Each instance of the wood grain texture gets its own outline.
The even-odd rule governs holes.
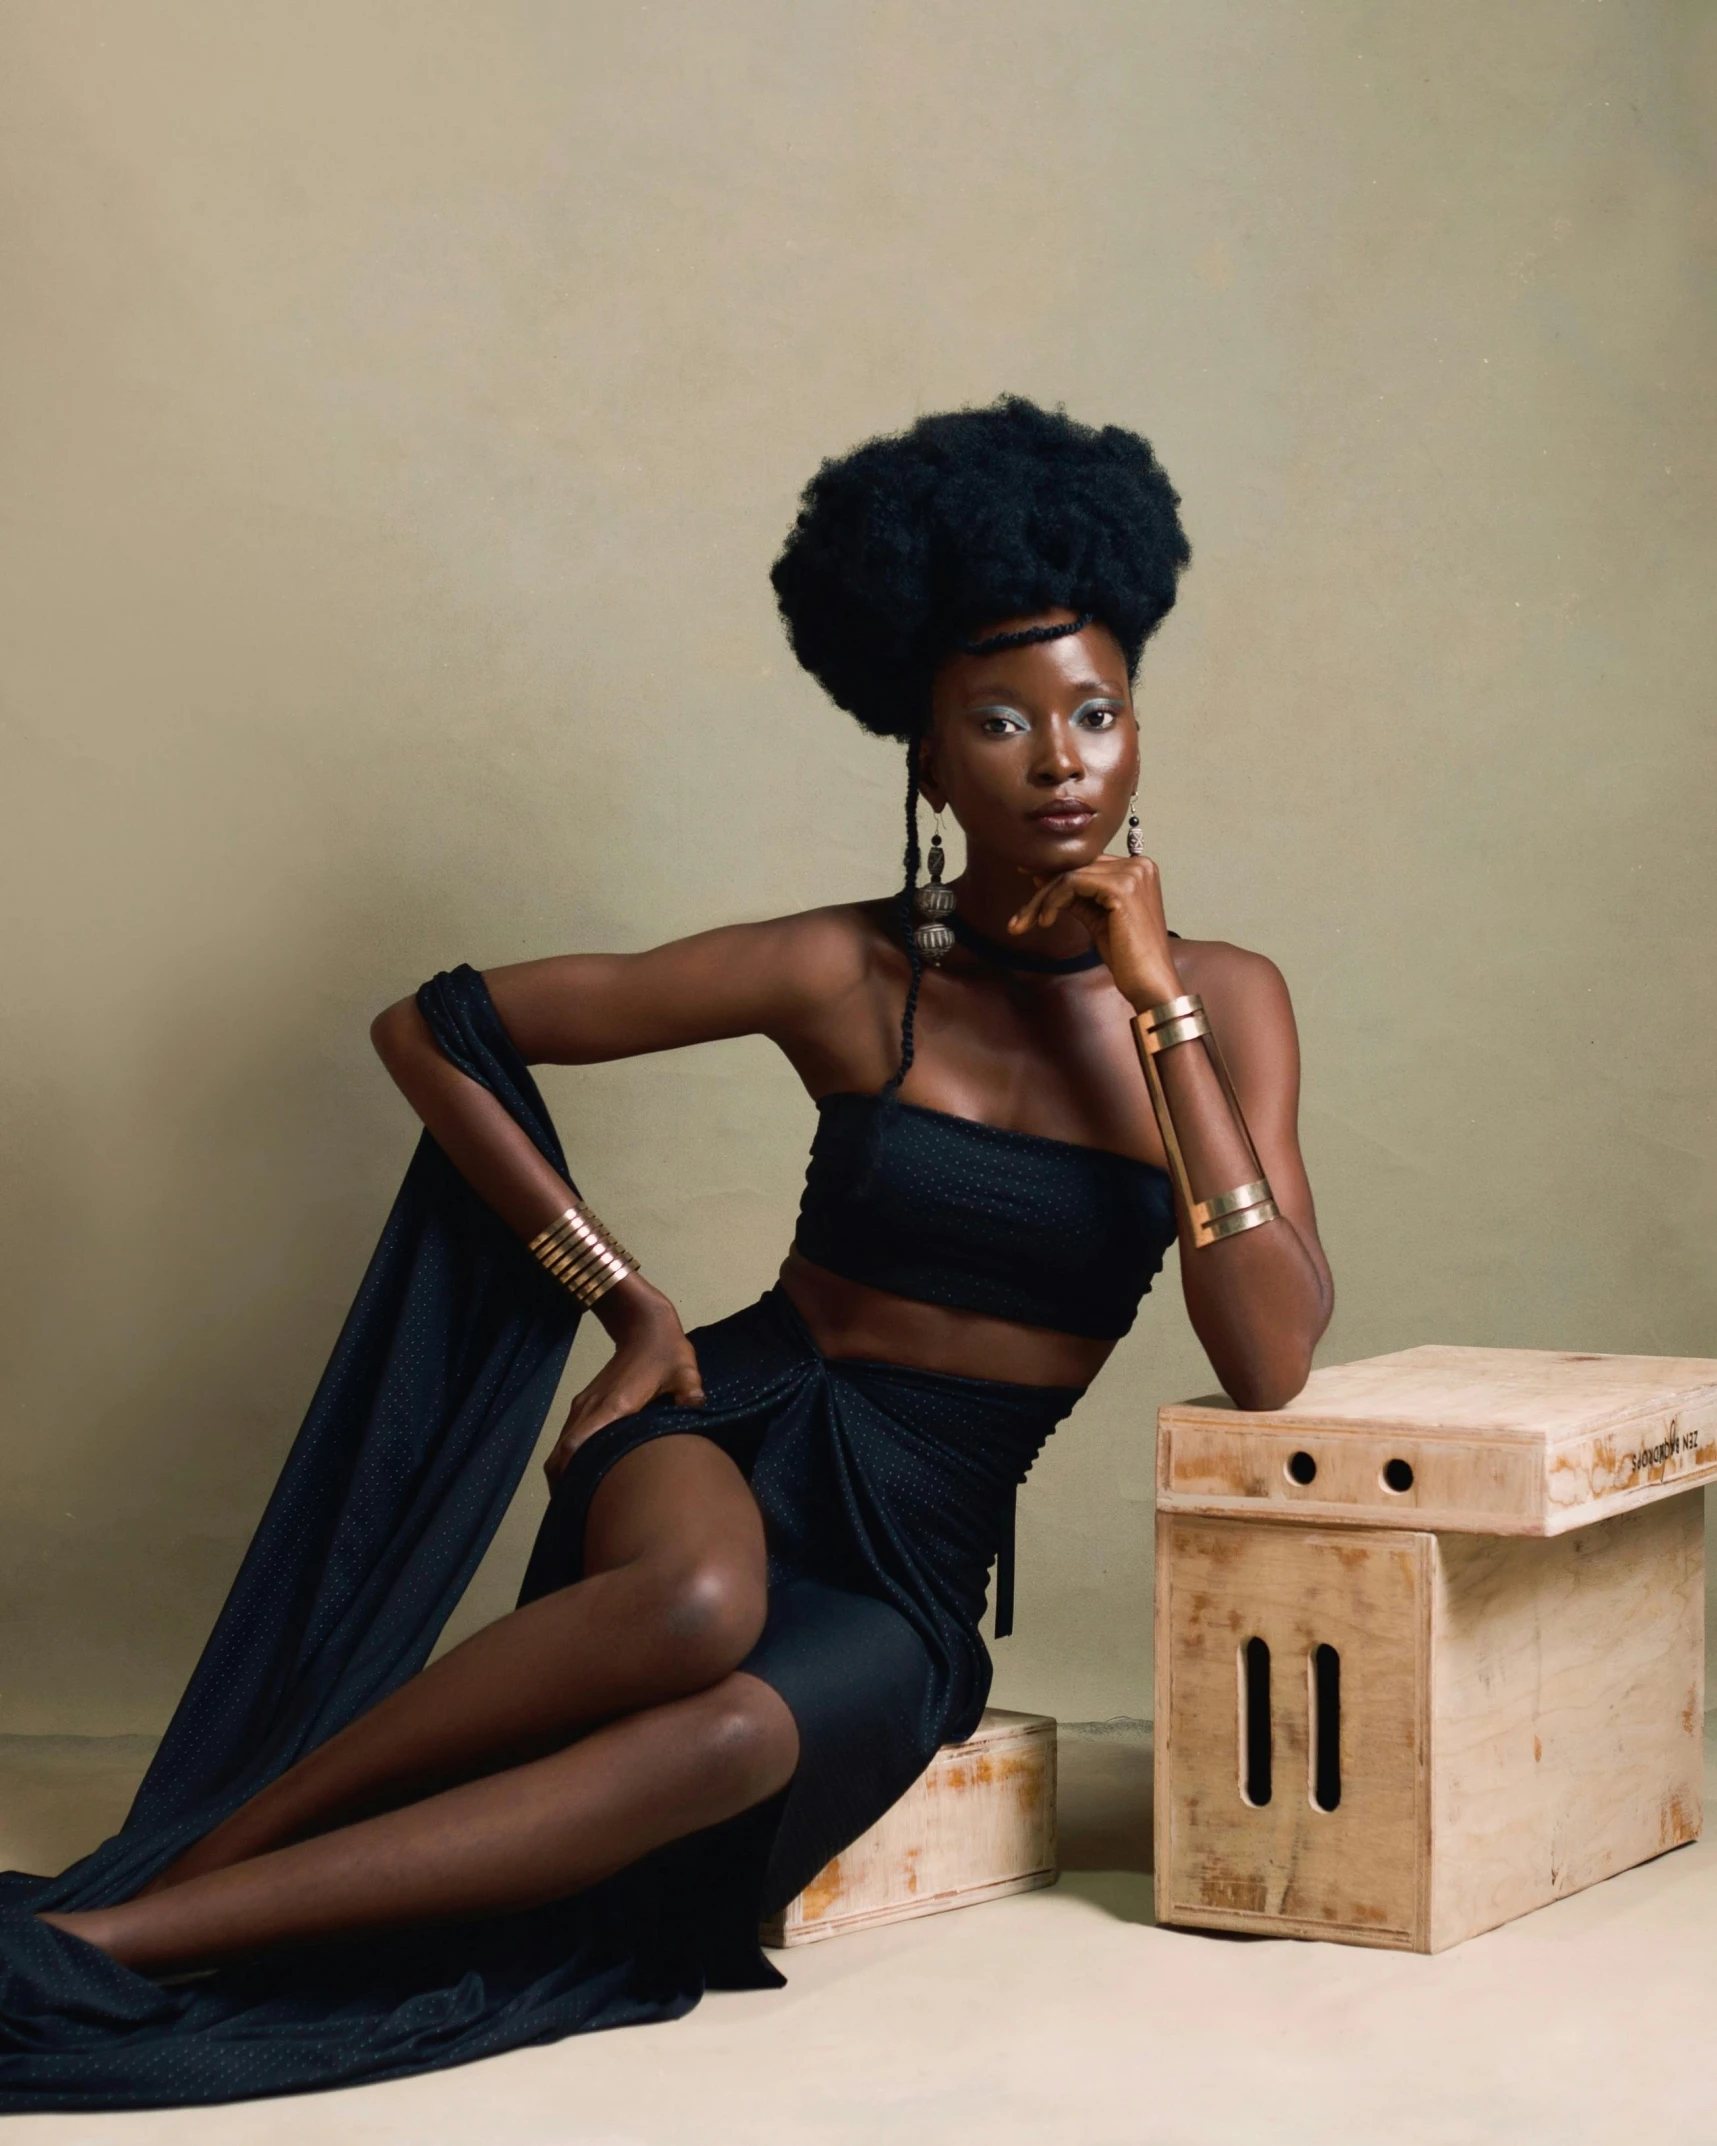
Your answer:
[[[1245,1522],[1163,1515],[1157,1537],[1159,1665],[1156,1800],[1158,1921],[1287,1935],[1345,1936],[1370,1944],[1419,1949],[1426,1930],[1431,1537],[1394,1531],[1263,1527]],[[1342,1660],[1342,1798],[1335,1811],[1318,1810],[1312,1800],[1308,1663],[1319,1644],[1334,1645]],[[1274,1761],[1271,1801],[1249,1805],[1241,1789],[1240,1651],[1253,1636],[1270,1646]]]
[[[869,1831],[831,1862],[761,1933],[765,1945],[789,1947],[1050,1884],[1056,1879],[1056,1724],[1050,1717],[987,1708],[972,1739],[943,1749],[917,1783]]]
[[[1702,1500],[1686,1496],[1549,1539],[1282,1525],[1169,1514],[1158,1518],[1156,1816],[1157,1915],[1166,1923],[1437,1951],[1696,1838],[1700,1832],[1704,1574]],[[1272,1649],[1273,1796],[1261,1809],[1246,1800],[1238,1650],[1255,1634]],[[1310,1794],[1312,1719],[1306,1661],[1321,1642],[1341,1657],[1341,1797],[1334,1811],[1317,1810]]]
[[[1276,1412],[1242,1412],[1217,1397],[1164,1407],[1158,1421],[1158,1510],[1502,1535],[1555,1535],[1674,1496],[1717,1477],[1717,1361],[1435,1346],[1317,1370],[1295,1402]],[[1384,1470],[1401,1461],[1413,1471],[1410,1488],[1391,1489]],[[1296,1480],[1289,1465],[1298,1453],[1307,1455],[1317,1471],[1309,1483]]]
[[[1445,1536],[1437,1541],[1433,1607],[1431,1950],[1438,1950],[1697,1838],[1701,1829],[1704,1573],[1702,1500],[1688,1496],[1545,1542]]]

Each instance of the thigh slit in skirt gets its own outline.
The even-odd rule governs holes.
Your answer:
[[[593,1433],[563,1470],[527,1568],[522,1602],[580,1578],[589,1505],[606,1472],[625,1454],[661,1435],[706,1436],[732,1457],[750,1483],[764,1520],[769,1560],[766,1628],[742,1668],[779,1692],[799,1727],[800,1762],[791,1786],[750,1825],[698,1837],[708,1850],[682,1859],[686,1877],[744,1923],[704,1922],[712,1980],[753,1940],[758,1919],[783,1907],[826,1862],[871,1825],[919,1777],[939,1747],[973,1732],[987,1699],[992,1669],[979,1631],[988,1571],[1010,1524],[1014,1494],[1043,1443],[1079,1397],[1079,1389],[992,1382],[885,1363],[825,1358],[779,1286],[747,1309],[692,1333],[707,1400],[698,1410],[662,1401]]]

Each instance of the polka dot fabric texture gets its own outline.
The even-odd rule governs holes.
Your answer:
[[[888,1097],[838,1092],[822,1098],[795,1241],[805,1257],[850,1279],[909,1298],[1095,1338],[1116,1338],[1127,1333],[1177,1231],[1170,1184],[1165,1171],[1127,1156],[992,1126]]]

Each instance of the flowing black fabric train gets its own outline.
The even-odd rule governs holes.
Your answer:
[[[93,1907],[124,1900],[253,1792],[421,1668],[498,1524],[533,1448],[576,1326],[575,1308],[424,1136],[329,1364],[209,1643],[120,1834],[58,1878],[0,1877],[0,2111],[213,2101],[395,2075],[600,2025],[668,2016],[696,2002],[701,1972],[679,1934],[651,1926],[651,1888],[617,1881],[577,1905],[400,1945],[345,1945],[322,1956],[164,1990],[34,1918],[36,1909]],[[418,1001],[442,1050],[501,1100],[557,1169],[566,1167],[546,1109],[475,971],[463,967],[426,984]]]
[[[780,1294],[694,1335],[710,1405],[699,1412],[659,1405],[588,1440],[562,1478],[531,1562],[527,1595],[577,1576],[587,1503],[606,1468],[641,1439],[681,1431],[715,1437],[749,1474],[769,1529],[772,1581],[766,1631],[746,1666],[781,1690],[800,1727],[801,1765],[788,1792],[726,1826],[678,1843],[586,1893],[534,1912],[386,1939],[348,1940],[164,1988],[37,1919],[36,1909],[93,1907],[125,1899],[240,1802],[419,1668],[488,1542],[533,1446],[572,1336],[574,1310],[426,1137],[221,1618],[121,1833],[58,1879],[0,1879],[0,2112],[210,2102],[399,2076],[589,2029],[678,2016],[706,1987],[778,1983],[756,1946],[756,1921],[881,1813],[948,1736],[965,1733],[981,1711],[990,1671],[977,1629],[987,1565],[1006,1526],[1014,1486],[1077,1392],[996,1384],[878,1364],[825,1362]],[[459,970],[426,985],[419,1002],[448,1057],[498,1095],[556,1167],[565,1169],[544,1106],[473,971]]]

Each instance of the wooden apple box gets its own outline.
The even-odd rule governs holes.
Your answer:
[[[987,1708],[971,1740],[942,1748],[926,1773],[869,1831],[831,1862],[761,1933],[764,1945],[788,1947],[1052,1884],[1056,1877],[1056,1724],[1048,1717]]]
[[[1319,1371],[1289,1408],[1258,1414],[1206,1400],[1162,1409],[1158,1440],[1156,1840],[1157,1917],[1163,1923],[1437,1951],[1697,1837],[1702,1823],[1703,1500],[1683,1494],[1717,1476],[1717,1361],[1424,1347]]]

